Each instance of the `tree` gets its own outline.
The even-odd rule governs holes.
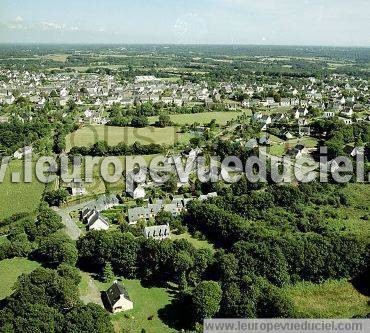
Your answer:
[[[106,141],[98,141],[91,147],[90,152],[92,156],[105,156],[109,151],[109,147]]]
[[[56,189],[58,190],[47,191],[44,196],[44,200],[51,206],[59,206],[65,202],[68,196],[68,191],[64,189]]]
[[[60,276],[56,270],[42,268],[38,268],[28,275],[21,275],[18,279],[15,285],[15,292],[10,297],[9,302],[14,304],[12,311],[16,313],[22,313],[22,309],[17,307],[23,303],[38,304],[55,308],[60,311],[70,309],[80,302],[79,298],[77,285],[71,283],[71,280]]]
[[[36,251],[36,256],[42,261],[49,264],[54,265],[58,265],[62,263],[67,263],[75,266],[77,260],[78,254],[77,250],[75,246],[65,235],[60,234],[56,234],[48,237],[40,241],[39,247]]]
[[[63,224],[61,222],[61,217],[55,213],[52,209],[48,208],[46,205],[41,207],[38,215],[37,216],[36,221],[29,222],[27,226],[25,226],[25,230],[30,239],[33,240],[37,237],[46,237],[54,233],[59,229],[63,228]]]
[[[222,296],[222,292],[220,287],[218,283],[213,281],[203,281],[194,289],[192,297],[194,314],[196,322],[202,322],[206,318],[211,318],[218,312],[220,308],[220,304]]]
[[[86,305],[81,305],[72,309],[66,316],[65,323],[64,332],[69,333],[81,332],[98,333],[113,333],[114,331],[113,327],[108,314],[103,308],[96,304],[90,303]]]
[[[169,115],[160,115],[158,121],[155,122],[155,126],[164,128],[172,125],[172,123],[171,119]]]
[[[134,127],[142,128],[147,126],[149,125],[149,121],[147,117],[141,116],[136,116],[132,118],[131,122],[131,126]]]
[[[109,262],[105,264],[103,271],[103,278],[105,282],[109,282],[114,278],[114,274],[111,263]]]
[[[258,318],[294,318],[295,314],[294,306],[292,301],[278,288],[272,285],[265,279],[259,278],[256,282],[255,287],[259,289],[258,298],[256,302],[257,306],[257,314],[256,312]]]
[[[173,260],[174,271],[179,273],[178,274],[179,286],[181,290],[183,290],[187,289],[187,274],[189,270],[194,264],[193,258],[191,257],[187,251],[181,250],[175,256]]]
[[[74,285],[78,285],[81,281],[81,277],[79,269],[78,269],[75,267],[68,264],[63,263],[59,265],[57,269],[58,275],[62,277],[67,280],[70,280]]]
[[[177,189],[177,180],[176,176],[172,174],[173,175],[170,175],[169,179],[164,183],[162,187],[163,191],[171,193],[175,193]]]

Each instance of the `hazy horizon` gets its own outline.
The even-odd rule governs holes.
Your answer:
[[[369,15],[370,9],[370,2],[365,0],[357,0],[349,2],[344,0],[283,0],[279,1],[269,0],[180,0],[176,1],[160,0],[130,2],[125,0],[107,0],[103,2],[83,0],[76,2],[70,0],[52,2],[44,0],[35,1],[15,0],[0,0],[0,44],[105,44],[128,45],[132,44],[145,45],[236,45],[345,47],[370,47],[369,33],[370,25]]]

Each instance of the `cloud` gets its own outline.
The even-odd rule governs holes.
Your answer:
[[[17,16],[14,20],[14,22],[15,22],[19,23],[24,21],[24,20],[21,16]]]
[[[17,31],[25,31],[29,30],[36,31],[50,31],[68,32],[78,31],[82,29],[78,26],[74,26],[63,23],[48,21],[26,22],[21,16],[17,16],[15,19],[6,22],[2,22],[2,26],[10,30]]]

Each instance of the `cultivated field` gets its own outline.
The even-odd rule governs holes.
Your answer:
[[[370,311],[369,298],[361,294],[353,287],[351,283],[345,280],[341,280],[339,281],[327,281],[322,284],[318,285],[306,282],[299,283],[294,286],[288,287],[285,290],[288,296],[291,297],[297,310],[302,317],[313,318],[350,318],[356,315],[367,315]]]
[[[10,162],[5,175],[4,180],[0,185],[0,219],[8,217],[16,213],[27,212],[32,212],[37,209],[38,205],[39,205],[44,188],[44,184],[38,182],[34,175],[31,183],[26,183],[22,181],[23,177],[23,162],[14,160]],[[21,182],[17,183],[12,183],[11,181],[13,172],[20,172],[21,176]]]
[[[143,144],[149,144],[151,143],[172,145],[177,141],[182,139],[182,134],[178,133],[175,127],[158,128],[152,127],[139,128],[127,127],[101,126],[90,126],[84,127],[70,134],[66,138],[67,151],[69,151],[71,147],[78,146],[89,146],[99,141],[105,141],[110,145],[116,145],[121,142],[125,142],[126,144],[130,145],[137,141]]]
[[[28,274],[41,265],[36,262],[28,260],[24,258],[15,258],[13,259],[7,259],[0,261],[0,275],[1,279],[0,288],[0,300],[1,300],[8,296],[12,294],[12,289],[18,277],[22,274]]]
[[[206,124],[210,122],[215,119],[217,124],[224,125],[229,121],[236,118],[244,113],[245,114],[249,115],[252,113],[249,111],[228,111],[226,112],[207,112],[191,114],[182,114],[170,115],[172,122],[178,125],[193,124],[193,123]],[[158,117],[149,117],[149,122],[154,124]]]

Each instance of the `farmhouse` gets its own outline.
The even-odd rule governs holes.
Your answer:
[[[105,292],[105,294],[109,309],[112,313],[116,313],[133,309],[133,303],[130,298],[128,294],[126,289],[117,281],[114,281],[114,282],[110,288]]]

